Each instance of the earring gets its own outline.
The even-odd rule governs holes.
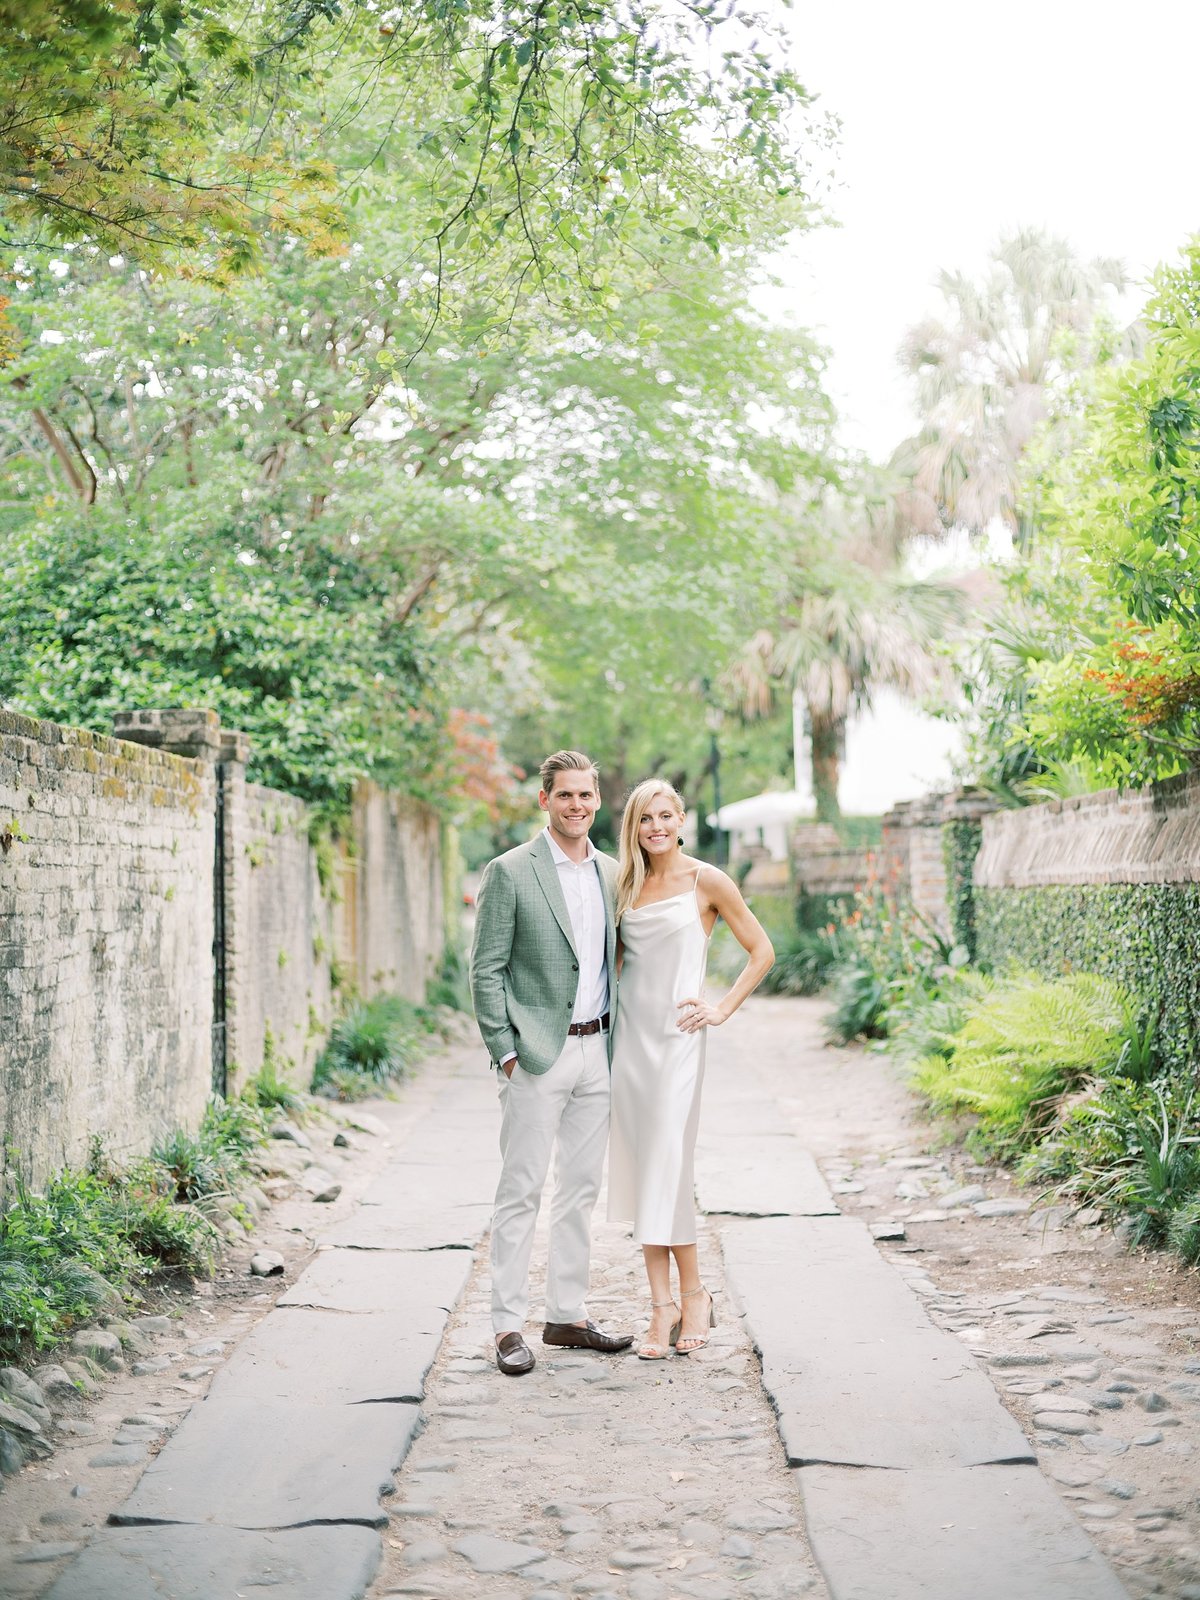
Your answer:
[[[681,834],[677,839],[678,846],[682,848],[685,842],[684,838]]]

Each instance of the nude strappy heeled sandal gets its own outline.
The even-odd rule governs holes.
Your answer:
[[[706,1336],[692,1336],[671,1341],[676,1345],[676,1354],[689,1354],[705,1347],[710,1339]],[[708,1292],[710,1302],[709,1311],[709,1329],[717,1327],[714,1296],[701,1284],[696,1290],[681,1292],[681,1300]]]
[[[668,1348],[664,1349],[658,1345],[647,1342],[638,1347],[637,1357],[642,1360],[657,1360],[666,1359],[670,1353],[670,1349],[676,1346],[682,1322],[681,1316],[675,1322],[670,1331],[668,1342]],[[674,1307],[676,1303],[671,1300],[666,1302],[652,1302],[652,1310],[662,1309],[668,1305]]]

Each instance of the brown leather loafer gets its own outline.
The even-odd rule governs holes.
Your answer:
[[[614,1335],[606,1333],[590,1320],[584,1326],[547,1322],[543,1330],[542,1341],[544,1345],[581,1349],[588,1349],[603,1353],[618,1353],[631,1348],[634,1335]]]
[[[500,1372],[507,1375],[522,1375],[532,1370],[535,1365],[535,1358],[520,1332],[512,1332],[501,1337],[496,1345],[496,1361]]]

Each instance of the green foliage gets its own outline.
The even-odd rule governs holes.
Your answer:
[[[93,514],[86,527],[74,515],[31,525],[8,543],[5,585],[0,590],[0,690],[15,709],[90,727],[106,727],[117,709],[171,705],[203,706],[217,710],[225,724],[251,733],[251,777],[320,802],[345,804],[355,778],[369,774],[385,785],[410,787],[413,770],[427,770],[436,745],[428,720],[413,723],[411,712],[418,701],[432,708],[437,694],[427,682],[418,631],[397,632],[383,622],[379,584],[316,537],[280,548],[264,541],[252,526],[168,530]]]
[[[976,890],[979,960],[1000,974],[1013,968],[1028,968],[1050,978],[1074,970],[1104,975],[1138,996],[1155,1028],[1155,1048],[1167,1067],[1178,1074],[1194,1070],[1200,1027],[1200,884],[1068,885]]]
[[[1186,1259],[1195,1261],[1200,1244],[1200,1123],[1193,1114],[1194,1085],[1174,1075],[1145,1084],[1115,1077],[1067,1112],[1059,1129],[1022,1163],[1022,1174],[1031,1181],[1053,1181],[1057,1193],[1100,1208],[1111,1220],[1128,1219],[1130,1244],[1168,1244]]]
[[[949,1053],[923,1057],[914,1067],[913,1084],[938,1112],[973,1112],[979,1120],[971,1138],[976,1148],[1007,1159],[1030,1147],[1050,1125],[1060,1098],[1090,1078],[1114,1073],[1129,1054],[1124,1048],[1139,1032],[1134,996],[1109,980],[1087,973],[1050,980],[1014,976],[966,1003],[964,1024],[954,1034]]]
[[[263,1060],[259,1070],[245,1085],[241,1097],[252,1107],[262,1112],[281,1112],[302,1122],[309,1109],[310,1103],[308,1097],[289,1083],[281,1073],[281,1063],[284,1071],[290,1063],[286,1057],[282,1059],[269,1024],[264,1033]]]
[[[900,890],[896,870],[886,879],[880,877],[873,861],[866,886],[855,895],[851,911],[829,935],[834,953],[833,1007],[825,1022],[831,1038],[843,1044],[857,1038],[886,1038],[921,994],[935,994],[944,975],[966,961],[966,952],[942,936],[912,905]]]
[[[427,984],[425,1008],[444,1007],[469,1014],[472,1010],[467,957],[458,942],[447,942],[443,952],[437,976]]]
[[[352,1004],[345,1014],[333,1023],[328,1041],[314,1069],[312,1084],[314,1091],[322,1091],[329,1085],[338,1098],[358,1098],[358,1090],[377,1094],[388,1083],[406,1075],[419,1057],[426,1029],[418,1007],[397,995],[383,995]]]
[[[946,889],[953,943],[963,948],[972,961],[976,955],[976,932],[973,869],[982,839],[982,822],[967,818],[954,818],[942,826],[942,846],[946,877]]]
[[[1200,569],[1200,402],[1200,346],[1196,330],[1197,287],[1200,283],[1200,239],[1193,239],[1177,264],[1160,270],[1143,320],[1147,336],[1143,353],[1100,377],[1085,412],[1078,446],[1045,466],[1040,487],[1047,528],[1067,546],[1072,546],[1089,582],[1108,602],[1107,625],[1035,674],[1028,728],[1031,741],[1045,758],[1085,761],[1107,782],[1135,786],[1171,776],[1193,763],[1200,746],[1200,612],[1197,606],[1197,574]]]
[[[75,1325],[103,1306],[119,1306],[123,1297],[133,1297],[152,1273],[168,1267],[197,1272],[208,1269],[220,1239],[214,1226],[193,1204],[175,1204],[172,1197],[179,1187],[176,1175],[153,1158],[118,1168],[95,1145],[88,1170],[62,1169],[35,1192],[17,1177],[11,1202],[0,1216],[0,1348],[12,1355],[26,1342],[38,1349],[53,1347]],[[164,1149],[182,1150],[182,1141],[164,1141]],[[204,1164],[193,1161],[193,1172]]]
[[[728,41],[715,71],[693,42],[694,12],[668,3],[539,9],[520,15],[489,0],[406,0],[385,12],[370,4],[264,4],[249,11],[223,0],[192,8],[163,0],[4,0],[0,7],[0,139],[0,204],[21,243],[89,241],[106,256],[119,249],[148,268],[183,258],[196,273],[218,282],[261,264],[270,233],[320,254],[344,253],[353,234],[347,213],[377,171],[407,163],[414,169],[416,259],[403,250],[410,296],[431,321],[489,287],[480,258],[501,257],[499,315],[535,289],[603,308],[614,259],[664,239],[709,252],[742,237],[757,194],[776,195],[801,179],[792,119],[808,98],[784,62],[774,22],[737,6],[705,13],[705,30]]]

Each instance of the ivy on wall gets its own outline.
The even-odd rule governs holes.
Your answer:
[[[1190,1069],[1200,1055],[1200,884],[1060,885],[1017,888],[974,888],[973,897],[978,962],[999,973],[1023,967],[1048,977],[1077,970],[1111,977],[1144,999],[1148,1011],[1157,1017],[1157,1042],[1164,1064],[1172,1069]]]
[[[965,947],[972,962],[977,958],[977,936],[975,892],[973,878],[974,865],[982,839],[982,823],[979,819],[957,818],[946,822],[942,828],[942,847],[946,876],[946,897],[953,943]]]

